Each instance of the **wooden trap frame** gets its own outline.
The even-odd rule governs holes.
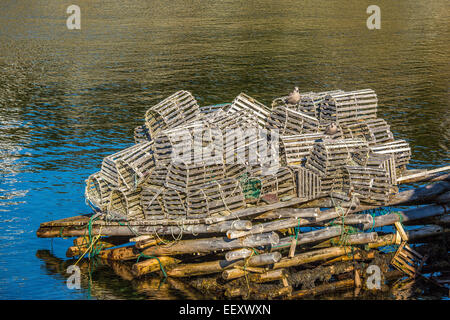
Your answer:
[[[389,126],[384,119],[375,118],[377,119],[360,120],[355,122],[339,125],[343,133],[343,137],[347,139],[362,139],[367,141],[371,146],[382,143],[391,142],[395,140]]]
[[[116,218],[128,220],[135,220],[144,219],[143,209],[142,208],[140,199],[141,195],[141,188],[139,187],[133,190],[120,189],[116,189],[112,190],[110,197],[109,205],[107,211],[107,218],[117,219]]]
[[[161,220],[167,218],[166,213],[162,199],[162,195],[166,189],[161,186],[148,185],[142,186],[141,199],[141,204],[146,221],[147,220]]]
[[[376,93],[370,89],[365,89],[350,92],[336,93],[328,94],[320,106],[320,118],[321,122],[328,123],[334,122],[337,124],[341,124],[350,123],[358,120],[375,119],[377,115],[377,105],[378,101]]]
[[[271,109],[259,102],[255,99],[249,96],[244,93],[240,93],[233,101],[229,108],[227,108],[227,112],[232,114],[239,111],[243,110],[247,110],[251,112],[257,120],[260,127],[264,128],[266,120],[270,113]]]
[[[304,167],[321,177],[321,191],[326,193],[339,190],[343,187],[343,170],[346,165],[353,165],[352,154],[356,152],[363,153],[368,153],[369,150],[367,142],[360,140],[347,139],[337,140],[326,139],[315,143],[308,157]]]
[[[280,137],[280,154],[284,159],[283,163],[285,163],[288,165],[300,165],[304,163],[306,159],[314,145],[318,140],[322,139],[326,136],[321,133],[310,133],[308,134],[293,135],[283,136]]]
[[[120,151],[112,155],[105,157],[103,161],[100,173],[103,179],[109,183],[112,187],[119,188],[124,188],[131,189],[137,187],[155,166],[155,162],[153,150],[153,142],[142,142]]]
[[[90,175],[86,180],[85,195],[86,200],[90,201],[93,205],[102,211],[105,211],[108,207],[110,199],[111,190],[111,186],[104,180],[99,172]]]
[[[240,182],[245,196],[245,201],[248,203],[257,203],[266,196],[272,196],[277,201],[285,201],[296,196],[297,192],[296,188],[294,171],[290,168],[286,167],[280,167],[271,174],[264,174],[264,171],[258,165],[253,167],[249,167],[247,174],[243,175]]]
[[[343,93],[345,91],[339,90],[332,90],[334,91],[329,91],[314,93],[316,92],[306,93],[301,95],[301,99],[298,105],[298,110],[308,115],[319,119],[320,113],[320,106],[324,99],[327,95]]]
[[[411,248],[407,243],[408,237],[400,222],[396,222],[395,227],[397,231],[396,236],[397,241],[400,241],[400,244],[394,256],[390,262],[392,266],[408,275],[409,277],[414,278],[418,276],[425,262],[428,257],[427,256],[423,256]]]
[[[381,168],[366,167],[360,166],[346,166],[344,172],[344,193],[354,195],[358,197],[361,203],[381,206],[386,204],[389,200],[390,190],[391,186],[389,178],[385,169]]]
[[[174,162],[170,163],[166,177],[165,186],[170,187],[179,191],[187,194],[191,188],[216,180],[225,178],[225,168],[223,162],[217,163],[214,162],[208,163],[208,161],[204,161],[200,162],[194,162],[190,163],[178,162]]]
[[[395,163],[397,168],[401,167],[404,168],[409,162],[411,158],[411,149],[408,143],[404,140],[395,140],[395,141],[373,146],[370,148],[373,153],[380,154],[393,154],[395,158]]]
[[[150,136],[153,140],[160,131],[167,128],[172,128],[188,122],[196,118],[199,114],[200,110],[196,100],[190,92],[181,90],[173,94],[156,105],[147,110],[145,117],[145,122]]]
[[[317,174],[306,168],[302,166],[291,166],[295,173],[296,178],[297,196],[302,199],[309,200],[315,199],[321,196],[321,177]]]
[[[397,175],[396,171],[395,158],[393,154],[377,154],[372,152],[366,153],[360,153],[354,152],[352,158],[359,166],[375,168],[381,168],[385,170],[389,178],[389,182],[392,186],[397,185]]]
[[[237,179],[227,178],[212,181],[189,189],[188,192],[186,201],[187,213],[187,218],[205,218],[214,215],[227,215],[246,206],[241,186]]]
[[[267,119],[266,128],[269,129],[276,128],[280,130],[279,135],[296,135],[304,133],[314,133],[318,132],[319,128],[319,120],[302,112],[293,110],[286,107],[277,107],[272,111]]]

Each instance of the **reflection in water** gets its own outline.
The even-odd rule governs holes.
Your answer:
[[[209,2],[112,0],[107,2],[96,0],[80,3],[82,14],[82,30],[70,31],[66,29],[66,4],[60,1],[2,0],[0,4],[0,222],[0,297],[7,299],[62,299],[85,298],[85,294],[68,290],[40,268],[41,262],[34,255],[35,250],[53,247],[56,256],[63,256],[69,240],[36,239],[35,233],[40,222],[86,213],[88,209],[84,202],[84,178],[99,169],[101,158],[133,143],[132,134],[134,127],[140,124],[147,108],[179,89],[190,90],[202,105],[229,102],[242,91],[269,105],[274,97],[287,94],[296,85],[301,91],[373,88],[379,96],[380,116],[390,123],[396,137],[408,140],[413,150],[412,168],[437,166],[449,161],[449,91],[447,1],[437,0],[430,3],[378,1],[382,14],[382,30],[370,31],[366,28],[366,4],[360,1],[348,0],[331,3],[327,1],[220,1]],[[121,296],[134,299],[135,289],[131,289]]]

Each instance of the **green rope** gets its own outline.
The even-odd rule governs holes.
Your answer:
[[[149,259],[156,259],[158,262],[160,266],[160,268],[165,278],[167,278],[167,275],[165,271],[163,266],[158,257],[152,256],[148,256],[142,253],[138,256],[136,263],[138,263],[141,257],[143,257]]]
[[[245,173],[239,177],[240,182],[245,198],[245,199],[254,198],[252,199],[257,199],[260,197],[261,193],[261,181],[258,179],[254,178],[250,178],[249,179],[248,174]]]

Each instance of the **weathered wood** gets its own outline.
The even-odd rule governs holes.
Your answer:
[[[275,263],[281,259],[281,254],[278,252],[274,252],[272,253],[268,253],[257,255],[252,256],[245,261],[243,259],[235,261],[218,260],[206,262],[198,263],[185,264],[181,264],[167,271],[167,276],[178,277],[184,277],[202,275],[218,273],[236,266],[244,266],[255,267],[267,265]]]
[[[156,256],[201,253],[207,253],[224,250],[230,250],[245,247],[255,247],[278,243],[279,239],[278,234],[271,232],[273,233],[267,233],[249,236],[249,237],[232,240],[231,241],[227,238],[207,238],[188,240],[181,240],[167,246],[155,246],[144,249],[143,252],[146,255]]]
[[[253,254],[253,251],[249,249],[245,248],[241,248],[243,249],[239,249],[227,252],[225,255],[225,259],[228,261],[232,261],[234,260],[241,259],[249,257]]]
[[[268,282],[277,281],[281,280],[286,277],[286,271],[283,269],[279,269],[275,270],[270,270],[264,273],[258,274],[253,273],[248,276],[248,280],[252,282],[259,283],[263,283]]]
[[[161,257],[150,259],[140,262],[134,264],[132,268],[133,275],[137,277],[160,270],[161,270],[161,265],[163,268],[167,268],[169,266],[175,265],[180,263],[182,261],[171,257],[162,256],[164,257]]]
[[[437,178],[442,177],[440,178],[447,179],[450,175],[450,173],[449,173],[445,175],[440,174],[443,172],[450,171],[450,166],[446,166],[444,167],[438,168],[430,170],[422,171],[423,172],[408,175],[404,175],[398,178],[397,181],[399,183],[412,183],[416,182],[425,181],[429,179]]]

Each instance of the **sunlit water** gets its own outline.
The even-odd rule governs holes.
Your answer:
[[[449,162],[449,12],[448,1],[376,1],[382,11],[381,30],[368,30],[366,24],[368,3],[361,1],[246,1],[87,1],[73,1],[82,8],[81,30],[69,31],[66,26],[68,2],[56,0],[1,0],[0,5],[0,298],[11,299],[160,298],[186,297],[175,290],[151,290],[150,294],[103,266],[95,274],[100,281],[84,283],[82,290],[69,290],[65,285],[64,255],[72,240],[36,238],[36,231],[42,222],[90,212],[84,201],[84,178],[99,169],[102,158],[133,143],[132,131],[141,122],[146,109],[179,89],[190,90],[202,105],[229,102],[242,91],[269,105],[273,98],[287,94],[296,84],[302,91],[345,90],[373,88],[379,98],[379,115],[389,122],[396,137],[405,139],[412,145],[413,157],[409,168],[424,168],[442,165]]]

